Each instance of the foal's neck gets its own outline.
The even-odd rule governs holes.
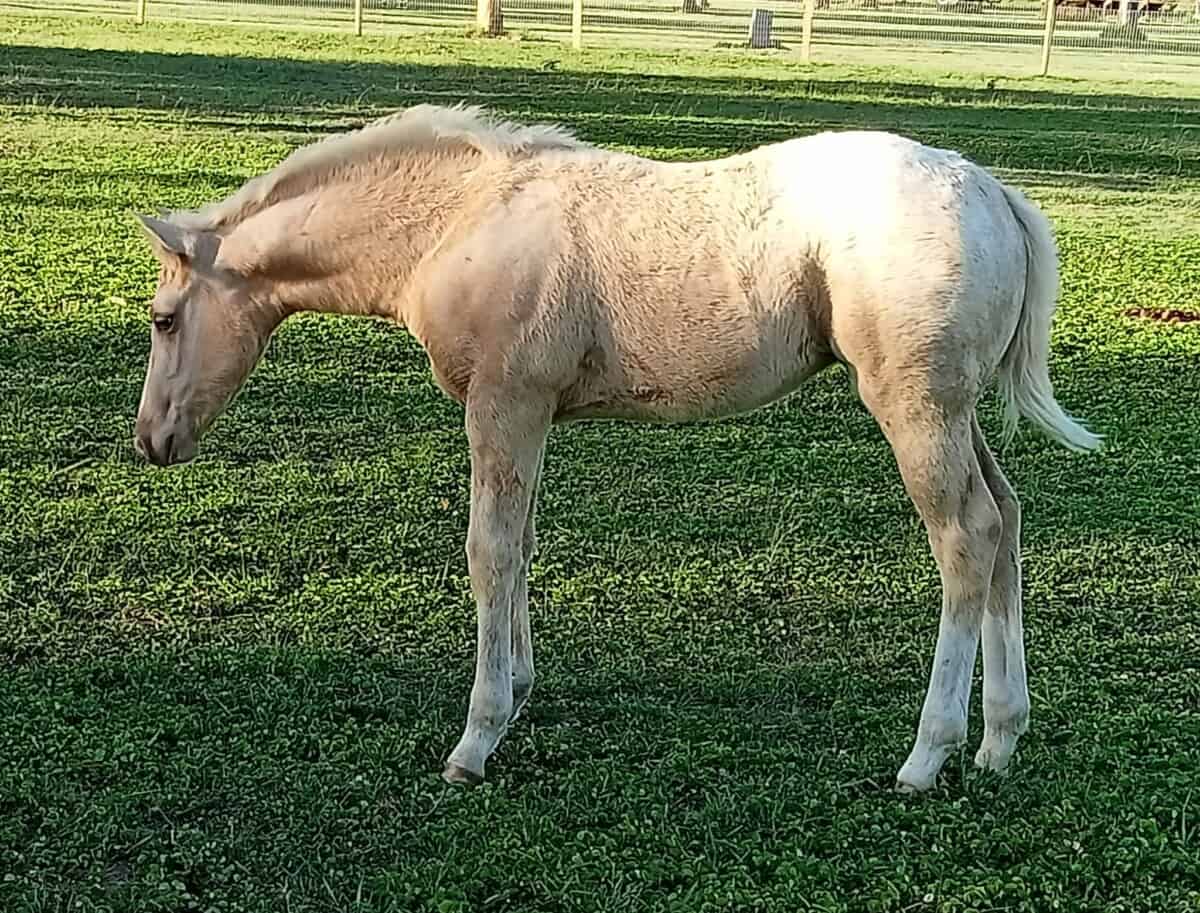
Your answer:
[[[401,305],[409,279],[422,258],[436,245],[453,219],[461,212],[477,173],[470,149],[461,153],[431,152],[402,154],[396,161],[361,172],[354,179],[316,187],[301,196],[269,208],[240,227],[229,239],[240,242],[243,256],[255,260],[260,298],[271,301],[284,315],[304,311],[380,317],[402,322]]]

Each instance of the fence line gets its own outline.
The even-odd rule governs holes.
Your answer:
[[[1047,75],[1060,55],[1073,52],[1089,66],[1101,67],[1118,60],[1200,64],[1200,0],[951,0],[72,0],[44,3],[39,0],[0,0],[0,11],[91,14],[131,18],[139,25],[151,20],[268,23],[364,33],[404,30],[475,29],[482,32],[529,31],[564,38],[577,48],[593,45],[699,46],[796,51],[802,61],[853,59],[853,52],[874,54],[885,49],[911,53],[967,49],[973,58],[991,52],[1000,61],[1027,60],[1028,71]]]

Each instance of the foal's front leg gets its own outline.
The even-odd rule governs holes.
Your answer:
[[[537,509],[537,498],[544,452],[539,454],[538,468],[530,496],[530,501],[522,541],[522,568],[518,575],[513,597],[511,614],[513,661],[513,706],[509,723],[517,719],[530,697],[534,681],[534,669],[532,639],[528,600],[528,577],[537,542],[535,517]]]
[[[443,776],[450,783],[476,784],[483,780],[485,763],[501,739],[513,713],[513,603],[521,575],[526,572],[523,543],[528,515],[531,509],[542,450],[549,427],[550,411],[522,396],[503,400],[490,396],[468,400],[466,422],[472,462],[472,494],[467,547],[468,566],[477,610],[477,647],[476,668],[465,731],[445,765]]]

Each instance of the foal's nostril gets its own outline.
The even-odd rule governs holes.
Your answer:
[[[166,437],[163,443],[162,455],[164,463],[168,465],[174,461],[174,454],[175,434],[170,432]]]
[[[159,447],[155,448],[154,437],[150,432],[135,436],[135,448],[147,461],[156,466],[165,466],[171,461],[174,434],[167,435],[165,439],[161,441]]]
[[[153,440],[152,435],[148,434],[138,434],[135,438],[135,448],[140,455],[147,461],[153,464],[157,462],[156,456],[153,445]]]

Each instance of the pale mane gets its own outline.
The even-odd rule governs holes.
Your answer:
[[[385,160],[399,151],[450,145],[470,148],[485,156],[495,158],[518,156],[537,149],[576,148],[586,145],[565,128],[554,125],[523,125],[499,119],[479,106],[456,106],[450,107],[422,104],[380,118],[355,131],[335,134],[295,150],[274,169],[252,179],[226,199],[193,212],[174,212],[166,216],[173,222],[187,228],[215,231],[233,225],[270,206],[303,193],[315,186],[332,182],[347,170],[368,162]]]

